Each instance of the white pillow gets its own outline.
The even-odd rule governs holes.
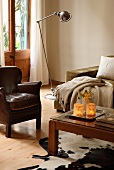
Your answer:
[[[114,80],[114,57],[111,57],[101,56],[100,64],[99,67],[96,77],[101,78],[107,79]]]

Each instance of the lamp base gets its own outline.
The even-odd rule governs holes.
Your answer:
[[[45,97],[46,99],[55,100],[57,98],[52,94],[47,94]]]

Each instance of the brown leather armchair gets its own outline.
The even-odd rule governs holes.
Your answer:
[[[21,83],[22,76],[22,72],[21,71],[18,67],[14,66],[6,66],[4,67],[0,67],[0,123],[5,124],[6,126],[6,137],[11,137],[11,125],[14,124],[29,120],[34,119],[36,119],[36,129],[40,129],[41,127],[41,109],[40,92],[41,82],[31,82]]]

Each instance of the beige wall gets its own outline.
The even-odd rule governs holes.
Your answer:
[[[51,75],[52,79],[58,81],[65,81],[65,71],[70,70],[91,66],[98,65],[100,61],[100,55],[113,55],[114,53],[114,0],[48,0],[48,3],[50,11],[48,14],[50,14],[56,11],[61,11],[66,10],[72,13],[72,18],[69,22],[65,23],[60,23],[58,16],[54,16],[50,18],[47,22],[48,34],[47,39],[48,43],[47,50]]]

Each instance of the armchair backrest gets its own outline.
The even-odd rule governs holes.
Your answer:
[[[22,76],[22,72],[21,71],[18,67],[14,66],[2,66],[4,67],[0,67],[0,87],[4,87],[5,94],[6,92],[7,94],[10,93],[16,92],[17,84],[21,83]]]

